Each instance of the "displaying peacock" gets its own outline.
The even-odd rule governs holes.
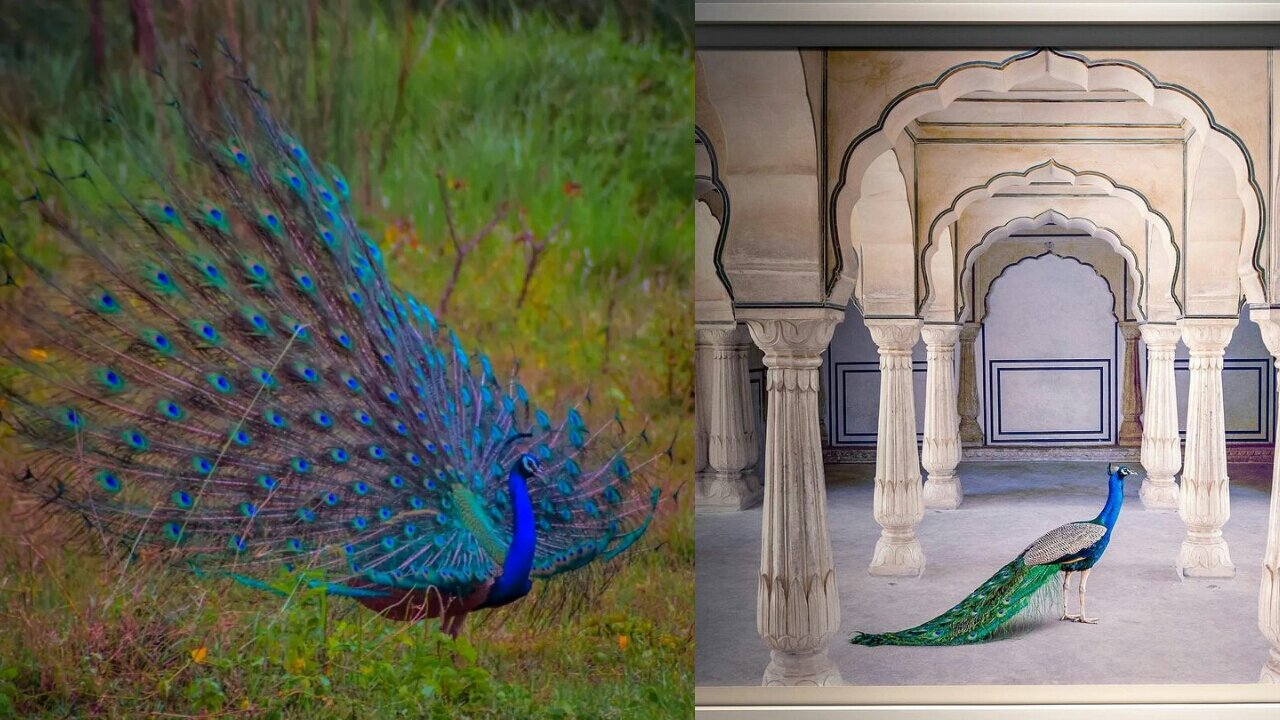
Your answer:
[[[1086,584],[1090,571],[1106,550],[1123,502],[1124,478],[1132,473],[1128,467],[1120,466],[1113,469],[1109,465],[1109,489],[1106,503],[1097,517],[1088,521],[1067,523],[1043,535],[950,610],[922,624],[902,631],[873,634],[858,632],[851,639],[851,643],[870,646],[891,645],[933,646],[969,644],[991,639],[1017,619],[1045,610],[1044,601],[1059,590],[1055,580],[1062,573],[1062,619],[1093,624],[1098,619],[1088,617],[1085,611]],[[1079,587],[1080,614],[1068,614],[1067,597],[1071,574],[1081,572]]]
[[[123,173],[97,165],[88,142],[70,136],[88,160],[82,172],[43,167],[34,190],[22,203],[63,239],[68,260],[55,272],[9,243],[28,281],[6,289],[22,313],[4,337],[3,416],[32,451],[19,485],[47,507],[82,517],[82,534],[136,552],[147,546],[206,577],[226,577],[279,595],[281,568],[330,594],[350,597],[391,619],[437,618],[456,637],[469,611],[509,604],[530,592],[533,578],[550,578],[619,556],[647,531],[661,495],[643,479],[645,462],[630,468],[625,455],[643,436],[623,443],[620,422],[591,431],[576,407],[557,422],[535,405],[515,375],[500,380],[486,355],[470,355],[424,305],[390,284],[381,253],[357,225],[349,186],[340,173],[311,156],[274,115],[242,64],[231,57],[232,73],[212,121],[197,121],[160,72],[170,114],[184,128],[184,150],[165,157],[112,114],[106,122],[132,146],[143,189],[119,185]]]

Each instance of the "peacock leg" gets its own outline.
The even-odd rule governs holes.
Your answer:
[[[1061,620],[1076,620],[1080,616],[1068,614],[1068,599],[1069,581],[1073,571],[1064,571],[1063,586],[1063,608]]]
[[[1087,579],[1091,571],[1091,568],[1083,571],[1081,577],[1079,589],[1080,611],[1078,618],[1078,622],[1090,624],[1096,624],[1099,618],[1092,618],[1088,617],[1085,608],[1086,589]]]

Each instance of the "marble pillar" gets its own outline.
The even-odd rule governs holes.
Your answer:
[[[1237,318],[1183,318],[1179,323],[1182,339],[1190,351],[1190,371],[1185,452],[1178,512],[1189,529],[1176,559],[1176,568],[1185,577],[1210,578],[1234,577],[1235,571],[1222,530],[1230,515],[1229,480],[1227,472],[1222,374],[1224,351],[1237,322]]]
[[[763,685],[841,685],[842,678],[828,656],[828,644],[839,627],[840,612],[826,512],[825,481],[818,430],[818,392],[821,355],[842,315],[834,310],[804,319],[747,320],[752,338],[764,352],[768,398],[764,468],[765,484],[756,628],[772,654],[763,678]]]
[[[961,458],[961,451],[954,365],[956,342],[961,331],[961,325],[943,324],[925,324],[921,330],[927,349],[927,378],[924,437],[922,447],[922,463],[928,474],[923,490],[923,503],[926,508],[956,509],[962,501],[963,489],[955,470]]]
[[[1119,446],[1135,447],[1142,443],[1143,435],[1143,404],[1138,343],[1140,332],[1138,324],[1134,322],[1121,322],[1118,326],[1124,340],[1124,353],[1121,389],[1121,406],[1122,418],[1117,437]]]
[[[696,332],[696,384],[697,400],[696,421],[705,436],[705,459],[696,477],[696,511],[701,512],[727,512],[745,509],[760,501],[762,486],[754,469],[758,458],[756,423],[751,402],[747,355],[750,339],[745,325],[698,325]]]
[[[882,529],[869,570],[872,575],[889,576],[918,576],[923,570],[926,559],[915,533],[915,528],[923,517],[923,507],[919,454],[917,445],[912,373],[912,349],[920,337],[921,323],[919,319],[895,319],[864,320],[879,351],[880,387],[875,483],[873,497],[875,519]]]
[[[1259,628],[1271,645],[1268,658],[1263,665],[1260,676],[1260,683],[1280,683],[1280,463],[1273,463],[1273,475],[1267,537],[1259,599]],[[1250,316],[1260,327],[1264,341],[1280,371],[1280,308],[1252,309]],[[1276,434],[1277,450],[1280,450],[1280,427]],[[1276,387],[1280,390],[1280,376]]]
[[[960,419],[959,436],[963,446],[982,445],[984,441],[983,431],[978,421],[979,406],[976,371],[976,362],[974,344],[980,330],[980,324],[969,323],[962,326],[959,336],[960,358],[958,406]]]
[[[1181,333],[1175,324],[1146,323],[1140,326],[1140,332],[1147,349],[1147,384],[1144,422],[1142,426],[1141,461],[1146,474],[1140,489],[1140,499],[1146,509],[1177,509],[1179,502],[1179,489],[1174,479],[1182,464],[1174,367],[1174,352]]]

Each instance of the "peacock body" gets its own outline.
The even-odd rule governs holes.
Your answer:
[[[511,603],[529,592],[534,578],[550,578],[617,556],[637,542],[649,526],[660,496],[625,459],[629,445],[604,428],[591,431],[576,407],[557,421],[533,404],[515,375],[500,381],[486,355],[470,355],[421,302],[391,286],[379,248],[358,228],[347,183],[338,171],[315,160],[272,114],[242,66],[232,58],[237,77],[213,127],[201,127],[176,98],[168,104],[184,128],[188,151],[175,169],[118,122],[148,180],[148,198],[117,185],[77,137],[90,164],[75,177],[48,168],[25,204],[66,241],[71,260],[57,273],[15,250],[35,282],[15,288],[24,310],[17,330],[2,341],[7,363],[19,371],[4,378],[5,417],[33,451],[21,485],[49,507],[81,516],[87,534],[136,550],[149,545],[201,573],[284,594],[270,579],[281,571],[307,570],[308,583],[399,620],[440,617],[455,635],[468,611]]]
[[[892,645],[937,646],[979,643],[996,637],[1016,621],[1040,614],[1057,605],[1055,597],[1059,589],[1063,594],[1062,619],[1090,623],[1097,621],[1084,615],[1085,589],[1088,573],[1105,552],[1123,502],[1123,480],[1131,471],[1122,465],[1109,472],[1108,499],[1098,516],[1088,521],[1067,523],[1044,534],[951,609],[924,623],[902,631],[882,633],[856,633],[851,639],[851,643],[870,646]],[[1066,610],[1066,591],[1071,573],[1081,572],[1080,595],[1081,615],[1069,615]],[[1056,581],[1061,574],[1064,581],[1060,587]]]

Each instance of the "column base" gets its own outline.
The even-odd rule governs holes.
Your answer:
[[[1143,480],[1139,495],[1144,508],[1148,510],[1177,510],[1179,503],[1179,486],[1171,479],[1156,479],[1148,477]]]
[[[700,514],[737,512],[756,506],[762,501],[763,487],[758,478],[749,472],[739,473],[726,473],[709,471],[696,474],[696,486],[695,513]]]
[[[959,507],[963,498],[963,490],[958,477],[954,475],[948,476],[935,476],[930,474],[923,486],[922,495],[924,506],[928,509],[940,509],[951,510]]]
[[[829,657],[826,648],[808,653],[788,653],[776,650],[771,651],[771,660],[765,671],[761,686],[831,686],[844,684],[842,676]]]
[[[1280,684],[1280,649],[1272,647],[1270,651],[1269,658],[1262,669],[1259,682],[1267,684]]]
[[[1227,542],[1222,537],[1208,539],[1188,538],[1183,541],[1176,563],[1179,574],[1185,578],[1213,578],[1222,579],[1235,577],[1236,569],[1230,558]]]
[[[925,558],[921,544],[912,533],[906,537],[888,535],[887,530],[877,541],[869,572],[872,576],[903,577],[916,577],[922,574],[925,564]]]

